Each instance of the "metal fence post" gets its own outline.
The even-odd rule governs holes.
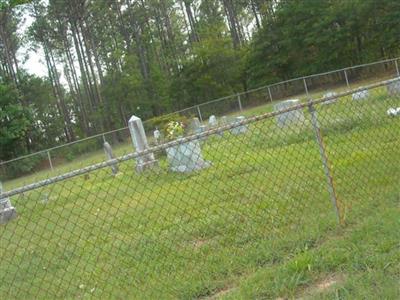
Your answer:
[[[349,82],[347,74],[346,69],[344,69],[344,73],[347,87],[349,90],[350,88]]]
[[[397,59],[395,59],[395,64],[397,75],[398,76],[400,76],[400,74],[398,64]]]
[[[54,172],[54,170],[51,157],[50,152],[51,151],[47,151],[47,153],[49,164],[52,172],[53,170]]]
[[[325,147],[319,124],[318,122],[317,113],[312,103],[311,102],[308,106],[309,111],[311,115],[311,120],[314,131],[318,145],[321,158],[326,178],[327,179],[328,189],[333,207],[334,207],[338,222],[342,225],[342,218],[339,207],[333,178],[331,174],[330,166]]]
[[[242,110],[242,106],[240,94],[237,95],[237,96],[239,108],[239,109],[242,113],[243,108]]]
[[[309,93],[306,81],[306,80],[303,76],[303,80],[305,91],[308,98],[309,94]]]
[[[270,88],[270,86],[268,86],[268,92],[270,100],[271,103],[273,101],[272,94]]]
[[[202,116],[199,105],[196,106],[200,121],[203,122]]]

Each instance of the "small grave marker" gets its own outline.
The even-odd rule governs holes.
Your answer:
[[[12,220],[13,219],[15,219],[17,215],[16,210],[12,205],[10,199],[8,198],[4,198],[0,199],[0,225],[5,224]],[[3,187],[1,181],[0,183],[0,195],[4,194],[3,193]]]
[[[295,110],[283,113],[277,115],[277,120],[278,126],[283,127],[292,124],[305,121],[304,120],[304,116],[302,108],[297,110]],[[291,100],[282,101],[274,105],[275,112],[276,111],[278,111],[286,109],[300,104],[300,101],[297,99],[289,99]]]
[[[399,80],[394,81],[387,84],[387,91],[389,96],[400,96],[400,77]]]
[[[113,154],[113,151],[111,146],[108,142],[104,142],[103,146],[107,160],[111,160],[115,158]],[[118,165],[117,163],[113,163],[111,166],[112,173],[114,176],[118,174],[119,170]]]
[[[338,93],[334,92],[328,91],[330,92],[325,93],[323,96],[324,99],[337,96],[337,94]],[[335,103],[337,100],[337,98],[335,98],[324,102],[322,102],[322,105],[326,105]]]
[[[236,127],[235,127],[231,129],[231,133],[235,135],[237,135],[242,134],[247,132],[247,125],[241,125]],[[235,124],[239,124],[241,122],[245,120],[245,117],[243,116],[237,116],[233,123]]]
[[[352,100],[358,101],[361,100],[365,100],[369,98],[369,91],[367,90],[363,90],[356,92],[352,94]]]

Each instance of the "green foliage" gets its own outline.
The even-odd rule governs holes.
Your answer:
[[[400,28],[395,20],[400,16],[400,2],[392,0],[376,1],[344,0],[335,0],[333,1],[280,1],[277,5],[274,17],[266,20],[262,29],[255,36],[252,42],[251,52],[248,61],[249,85],[254,86],[269,82],[274,82],[362,63],[389,57],[393,57],[399,54],[399,40],[393,37],[400,35]]]
[[[32,124],[32,118],[31,111],[27,108],[22,106],[18,98],[18,94],[11,84],[0,83],[0,146],[1,150],[0,155],[0,160],[7,160],[18,154],[25,153],[25,140],[30,127]]]

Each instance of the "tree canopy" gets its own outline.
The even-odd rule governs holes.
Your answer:
[[[261,85],[295,77],[399,55],[400,18],[400,2],[396,0],[323,0],[319,1],[295,0],[108,0],[101,1],[89,0],[2,0],[0,4],[0,82],[1,97],[0,160],[6,160],[21,154],[125,126],[130,115],[136,114],[145,119]],[[48,76],[41,78],[27,73],[23,66],[23,52],[27,49],[34,51],[41,49]],[[25,32],[18,31],[27,15],[34,21]]]

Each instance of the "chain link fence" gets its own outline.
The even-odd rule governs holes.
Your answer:
[[[219,125],[206,131],[155,146],[28,185],[17,187],[1,194],[0,257],[0,299],[90,298],[111,299],[198,299],[211,298],[225,290],[236,278],[281,262],[304,247],[315,247],[318,240],[325,237],[340,224],[346,226],[383,207],[398,206],[400,165],[400,80],[390,80],[358,89],[303,102],[287,101],[276,104],[274,111]]]
[[[281,101],[293,97],[301,99],[316,98],[321,97],[327,93],[338,93],[376,82],[400,76],[397,58],[347,68],[293,79],[210,101],[163,116],[146,120],[144,124],[150,143],[154,145],[152,132],[156,129],[162,129],[167,121],[187,119],[198,117],[203,124],[207,124],[211,115],[220,116],[235,117],[240,115],[251,116],[273,110],[273,102]],[[114,131],[101,134],[63,145],[4,162],[0,162],[0,180],[23,178],[24,182],[27,184],[50,175],[54,176],[73,169],[77,167],[77,162],[80,162],[79,167],[87,166],[103,160],[103,144],[105,140],[112,145],[118,155],[123,155],[129,153],[131,148],[130,144],[128,126]]]

